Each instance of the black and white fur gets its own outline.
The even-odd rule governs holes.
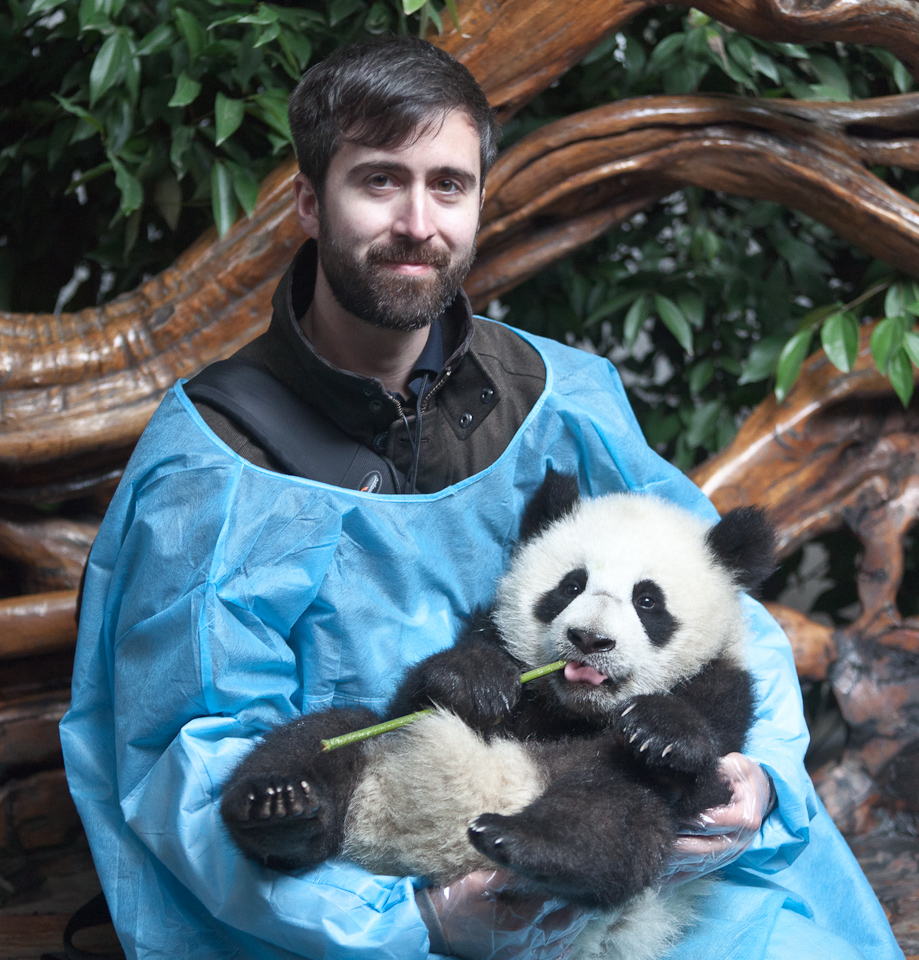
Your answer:
[[[442,885],[475,869],[503,867],[572,902],[609,911],[584,937],[579,957],[652,958],[664,952],[691,916],[692,890],[662,897],[654,889],[679,830],[702,811],[730,799],[716,768],[721,755],[742,749],[754,708],[751,678],[743,664],[740,590],[756,587],[773,568],[773,533],[759,510],[734,510],[713,527],[666,501],[631,493],[581,500],[575,478],[550,471],[524,515],[519,543],[489,612],[480,615],[454,647],[418,663],[404,680],[388,712],[395,717],[435,703],[435,713],[393,734],[323,754],[318,740],[378,721],[370,711],[331,710],[290,721],[268,735],[237,768],[223,792],[222,816],[244,854],[277,869],[307,868],[341,852],[379,873],[425,875]],[[563,658],[566,670],[521,687],[519,672]]]

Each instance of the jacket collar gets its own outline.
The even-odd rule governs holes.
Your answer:
[[[315,241],[309,239],[298,251],[272,297],[273,315],[267,336],[283,341],[293,365],[285,364],[287,369],[275,373],[293,388],[304,401],[317,408],[346,433],[368,444],[380,433],[387,430],[393,421],[402,417],[400,401],[387,391],[379,379],[359,375],[337,368],[318,353],[303,333],[299,321],[311,304],[316,282],[317,252]],[[462,289],[441,316],[442,352],[447,358],[439,369],[436,385],[452,374],[469,351],[473,333],[471,306],[465,294]],[[426,366],[430,361],[425,351]]]

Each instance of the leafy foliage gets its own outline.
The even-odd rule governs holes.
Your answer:
[[[873,261],[817,222],[779,205],[689,188],[678,192],[504,297],[491,311],[511,322],[610,356],[620,369],[648,440],[682,468],[689,468],[727,443],[749,411],[773,386],[780,399],[789,391],[807,354],[821,341],[840,370],[852,363],[860,318],[887,317],[878,329],[874,358],[907,403],[919,340],[913,329],[918,288],[887,265]],[[913,89],[909,73],[887,50],[868,48],[764,42],[732,31],[697,11],[656,10],[600,44],[583,62],[508,124],[506,143],[562,116],[613,100],[654,93],[723,92],[764,97],[844,100],[899,93]],[[919,175],[901,170],[875,171],[892,186],[919,199]]]
[[[0,66],[0,217],[0,308],[20,310],[76,309],[133,288],[144,275],[165,267],[213,221],[223,234],[241,210],[252,213],[260,181],[291,148],[285,100],[309,62],[360,36],[419,29],[432,19],[440,26],[439,6],[424,0],[322,0],[304,5],[291,0],[254,4],[246,0],[78,0],[9,0],[0,17],[0,41],[6,54]]]
[[[0,308],[27,310],[77,309],[133,288],[143,277],[168,265],[213,221],[223,233],[238,215],[252,211],[259,181],[290,150],[285,97],[307,65],[357,36],[438,26],[442,13],[460,15],[450,0],[311,0],[253,4],[245,0],[9,0],[0,27],[6,56],[0,66]],[[743,417],[772,387],[783,397],[818,338],[840,370],[851,364],[860,318],[884,316],[872,346],[874,357],[906,403],[919,350],[915,321],[919,288],[884,264],[870,261],[822,225],[778,205],[687,188],[565,260],[493,305],[510,322],[611,355],[624,374],[646,434],[665,455],[687,468],[729,441]],[[658,8],[602,42],[586,59],[507,124],[505,145],[546,122],[612,100],[653,93],[728,92],[753,96],[843,100],[909,91],[913,82],[902,64],[883,49],[826,44],[810,46],[760,41],[730,30],[695,10]],[[879,171],[891,185],[919,199],[919,176],[893,168]]]

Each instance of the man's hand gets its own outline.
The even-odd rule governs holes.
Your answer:
[[[760,765],[739,753],[731,753],[721,759],[720,770],[732,789],[732,799],[728,804],[705,811],[699,817],[697,829],[678,838],[668,869],[664,876],[665,883],[681,883],[721,868],[734,860],[751,844],[771,809],[774,799],[771,781]]]
[[[468,960],[559,960],[569,956],[575,939],[592,915],[591,911],[567,904],[561,900],[535,891],[522,880],[503,870],[474,872],[447,886],[418,892],[418,897],[429,896],[436,922],[422,905],[422,915],[430,927],[439,925],[439,929],[432,929],[432,950]]]

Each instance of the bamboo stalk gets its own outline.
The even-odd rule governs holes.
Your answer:
[[[432,707],[408,715],[368,727],[326,740],[322,740],[320,745],[322,752],[327,752],[395,730],[433,713]],[[520,681],[525,683],[561,669],[566,665],[566,661],[560,660],[545,666],[534,669],[521,674]]]

